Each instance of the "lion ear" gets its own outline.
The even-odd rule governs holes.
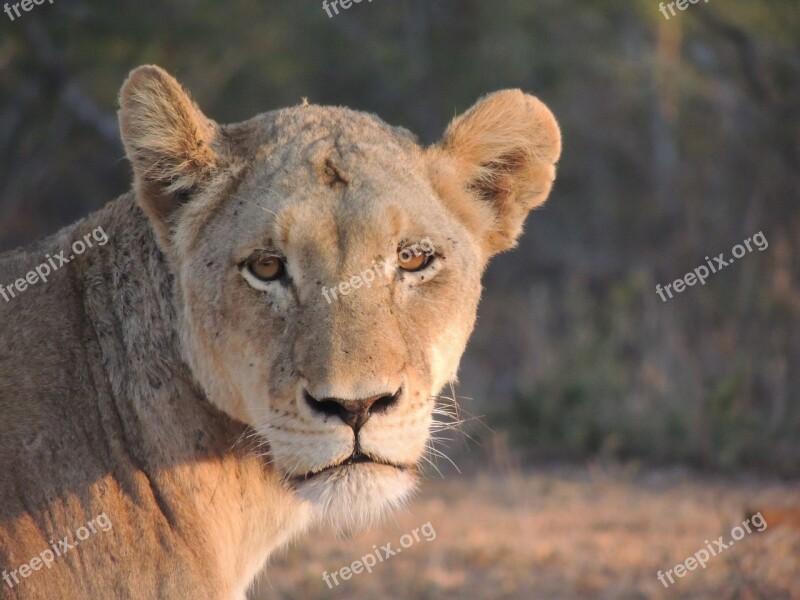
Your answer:
[[[550,110],[538,99],[519,90],[505,90],[486,96],[465,113],[452,121],[440,142],[432,149],[434,182],[444,198],[473,228],[483,241],[487,257],[515,246],[528,213],[546,200],[555,178],[555,165],[561,153],[561,136],[557,122]]]
[[[215,166],[216,156],[212,144],[218,133],[218,126],[204,115],[177,81],[158,66],[142,66],[132,71],[120,91],[120,109],[118,114],[122,140],[128,157],[133,165],[138,202],[154,223],[159,234],[168,235],[168,217],[208,176]]]

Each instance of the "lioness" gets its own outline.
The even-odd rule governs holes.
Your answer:
[[[91,216],[30,247],[1,257],[0,285],[11,284],[100,229],[109,241],[67,258],[51,275],[0,303],[0,597],[9,598],[241,599],[270,554],[315,523],[326,522],[343,531],[366,526],[405,500],[416,484],[416,465],[425,451],[436,395],[453,379],[475,321],[483,270],[490,256],[513,247],[529,211],[542,203],[550,192],[561,145],[557,122],[540,100],[516,90],[488,95],[450,125],[439,144],[423,149],[405,129],[390,127],[374,116],[342,108],[301,105],[264,114],[237,125],[220,125],[205,117],[177,82],[158,66],[135,69],[121,89],[119,119],[122,139],[134,171],[134,189]],[[355,277],[378,263],[386,272],[365,286]],[[423,239],[434,251],[407,253]],[[328,302],[321,290],[340,291]]]

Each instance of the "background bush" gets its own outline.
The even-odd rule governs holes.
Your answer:
[[[545,99],[562,123],[565,150],[552,200],[532,216],[519,249],[496,260],[489,272],[478,327],[462,366],[461,405],[471,414],[486,415],[495,435],[469,421],[464,428],[480,441],[505,433],[526,458],[582,459],[593,455],[660,462],[683,462],[714,469],[753,467],[791,475],[800,472],[800,289],[798,273],[800,158],[800,15],[795,0],[719,0],[693,5],[667,22],[654,1],[502,0],[382,0],[360,4],[329,20],[318,1],[174,0],[110,3],[97,0],[61,0],[0,24],[0,250],[30,242],[88,213],[128,189],[130,177],[114,121],[117,90],[130,68],[151,61],[169,69],[185,83],[208,114],[220,121],[234,121],[299,101],[349,105],[414,130],[426,144],[436,140],[450,119],[487,91],[518,86]],[[761,230],[771,244],[663,304],[654,285],[667,283]]]

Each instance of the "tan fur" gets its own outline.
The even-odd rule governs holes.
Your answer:
[[[416,466],[425,452],[437,393],[456,377],[457,366],[475,322],[482,272],[491,254],[513,247],[528,211],[543,202],[551,187],[561,143],[554,118],[539,101],[516,90],[490,95],[450,125],[441,143],[423,150],[408,132],[354,111],[303,104],[223,127],[206,118],[174,79],[156,66],[134,70],[121,92],[120,127],[135,177],[135,189],[95,214],[31,248],[0,259],[0,284],[15,280],[53,253],[101,225],[111,239],[107,246],[91,249],[0,310],[0,569],[13,570],[102,512],[114,527],[96,535],[10,589],[0,581],[0,598],[241,598],[269,555],[313,524],[325,522],[345,531],[367,526],[404,501],[416,486]],[[319,399],[335,398],[355,407],[371,396],[398,394],[391,406],[371,414],[357,434],[336,415],[323,413],[306,395]],[[242,264],[256,250],[269,250],[286,258],[287,278],[265,284],[252,278]],[[399,246],[429,238],[439,255],[427,270],[411,274],[396,267]],[[386,260],[386,275],[329,303],[321,293]],[[357,448],[372,461],[341,465]]]

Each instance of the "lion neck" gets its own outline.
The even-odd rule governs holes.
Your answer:
[[[93,335],[93,348],[102,358],[96,374],[99,410],[116,423],[109,444],[125,477],[146,477],[153,494],[145,508],[165,525],[180,535],[202,560],[217,565],[227,588],[246,586],[265,562],[270,552],[287,542],[310,522],[310,509],[282,484],[281,476],[267,466],[268,458],[252,452],[252,430],[211,405],[181,356],[179,322],[174,289],[174,279],[146,218],[136,205],[130,193],[90,218],[89,226],[103,225],[111,241],[83,270],[86,331]],[[88,283],[101,277],[103,286]]]

